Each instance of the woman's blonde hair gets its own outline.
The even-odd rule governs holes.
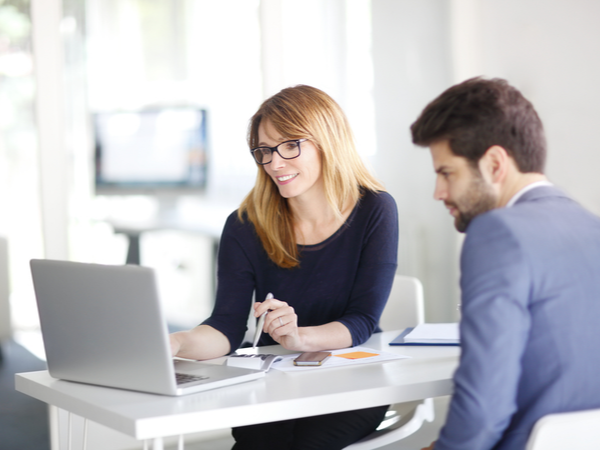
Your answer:
[[[341,219],[345,208],[355,206],[361,195],[361,187],[373,191],[383,190],[382,186],[367,170],[356,149],[352,132],[346,117],[337,103],[326,93],[314,87],[303,85],[297,85],[283,90],[266,100],[250,120],[248,135],[248,144],[251,149],[259,146],[258,130],[262,121],[269,121],[281,136],[287,139],[309,139],[319,150],[321,158],[323,183],[327,200],[335,214]],[[299,266],[299,254],[295,238],[292,213],[285,198],[280,195],[277,186],[260,165],[255,185],[243,201],[238,211],[238,216],[242,221],[244,213],[253,224],[265,250],[272,261],[282,268],[290,268]]]

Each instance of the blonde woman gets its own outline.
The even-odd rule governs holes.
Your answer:
[[[258,301],[272,293],[274,298],[254,303],[253,308],[256,317],[269,310],[259,345],[280,344],[287,349],[301,352],[343,348],[360,345],[379,329],[378,322],[390,291],[397,264],[398,222],[396,205],[393,199],[366,169],[355,148],[352,134],[344,113],[332,98],[316,88],[301,85],[285,89],[265,101],[251,119],[248,136],[250,151],[258,167],[256,184],[237,210],[227,220],[221,239],[218,258],[218,282],[216,303],[212,315],[195,329],[170,335],[173,355],[195,359],[207,359],[222,356],[234,351],[242,344],[253,293]],[[322,416],[233,429],[236,450],[255,448],[328,449],[343,448],[373,431],[384,417],[386,406]]]

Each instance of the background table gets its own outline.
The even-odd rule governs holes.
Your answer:
[[[54,379],[45,371],[16,374],[16,389],[23,393],[141,440],[171,436],[336,412],[447,395],[453,392],[452,376],[457,366],[460,349],[456,347],[412,346],[388,346],[389,342],[398,335],[399,330],[376,334],[362,346],[409,356],[411,358],[371,364],[360,364],[336,368],[319,367],[300,373],[288,373],[272,370],[262,379],[182,397],[169,397],[87,385]],[[260,347],[260,353],[287,353],[281,346]]]

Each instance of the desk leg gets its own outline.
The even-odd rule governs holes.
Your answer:
[[[72,450],[72,445],[73,430],[72,421],[72,413],[49,404],[50,437],[51,450],[64,450],[62,449]],[[61,429],[61,421],[63,424],[64,430]]]
[[[59,414],[59,408],[53,405],[48,405],[49,415],[50,446],[50,450],[60,450],[60,433],[58,416]]]
[[[158,438],[154,438],[152,448],[152,450],[164,450],[163,439],[164,438],[159,437]],[[178,440],[178,450],[184,450],[184,439],[183,435],[179,435]],[[148,440],[144,440],[143,446],[143,450],[148,450]]]
[[[87,448],[87,443],[88,425],[89,421],[88,420],[84,418],[83,440],[82,449],[82,450],[86,450]]]
[[[68,450],[72,450],[72,437],[73,433],[72,428],[72,416],[71,412],[68,412],[67,421],[67,448]]]
[[[76,447],[82,450],[86,450],[87,446],[88,428],[89,421],[85,418],[75,415],[67,410],[61,409],[53,405],[48,405],[49,415],[50,447],[51,450],[71,450],[73,447],[73,438],[76,437],[77,442],[81,441],[81,447]]]

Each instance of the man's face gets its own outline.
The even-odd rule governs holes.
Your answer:
[[[434,195],[434,199],[443,201],[450,213],[455,219],[455,227],[460,232],[464,232],[472,219],[478,215],[497,207],[498,203],[498,196],[491,183],[485,180],[478,168],[474,168],[466,158],[454,155],[451,150],[448,141],[439,141],[430,145],[434,168],[437,175]]]

